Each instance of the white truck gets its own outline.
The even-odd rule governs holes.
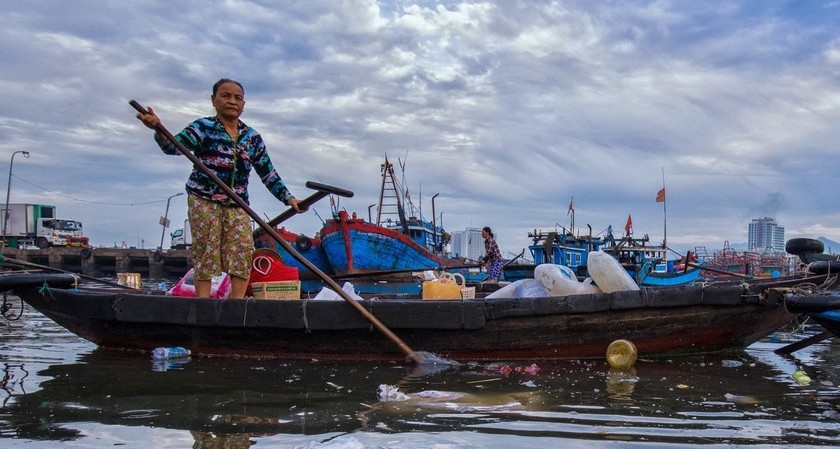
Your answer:
[[[31,245],[44,249],[54,246],[69,246],[88,247],[89,239],[84,235],[81,221],[57,218],[55,206],[47,205],[18,203],[8,205],[8,209],[3,209],[0,218],[6,240],[6,246],[15,248]]]
[[[189,221],[188,219],[184,221],[184,227],[176,229],[170,234],[171,240],[170,248],[175,249],[186,249],[191,247],[191,234]]]

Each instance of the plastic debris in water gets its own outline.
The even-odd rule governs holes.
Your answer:
[[[400,391],[398,387],[391,385],[383,384],[378,387],[378,396],[380,401],[387,402],[397,402],[406,401],[410,399],[409,397]]]
[[[161,360],[168,359],[172,359],[185,358],[191,355],[190,351],[182,347],[157,347],[152,351],[152,355],[153,359]]]
[[[535,375],[539,373],[540,369],[536,364],[532,364],[528,366],[518,366],[512,367],[506,364],[505,364],[498,368],[498,372],[504,376],[508,376],[512,373],[523,373],[531,375]]]
[[[727,392],[724,396],[727,401],[742,404],[758,404],[759,401],[755,398],[751,396],[739,395],[732,394]]]
[[[808,385],[813,381],[805,372],[801,370],[796,370],[791,376],[798,384],[803,385]]]

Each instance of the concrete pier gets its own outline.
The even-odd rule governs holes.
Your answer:
[[[140,273],[143,278],[180,278],[192,267],[191,250],[165,250],[159,254],[156,250],[142,249],[53,247],[43,250],[4,248],[2,252],[4,258],[12,258],[25,262],[48,266],[53,268],[95,277],[115,276],[119,272]]]

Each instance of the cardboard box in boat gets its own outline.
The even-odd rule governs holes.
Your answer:
[[[260,299],[291,299],[295,300],[300,299],[300,281],[274,281],[270,282],[256,282],[251,284],[253,292],[255,298]]]

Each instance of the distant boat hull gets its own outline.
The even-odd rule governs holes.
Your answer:
[[[639,275],[633,271],[628,270],[628,272],[637,282],[640,286],[661,287],[666,287],[689,284],[695,282],[700,278],[701,268],[692,267],[685,271],[675,271],[663,272],[653,271]]]
[[[327,259],[334,272],[339,276],[364,273],[410,271],[415,270],[419,271],[439,268],[460,266],[465,263],[465,259],[448,259],[437,256],[419,245],[408,236],[388,228],[371,224],[361,219],[347,217],[346,214],[340,214],[337,219],[329,220],[320,232],[321,244]]]

